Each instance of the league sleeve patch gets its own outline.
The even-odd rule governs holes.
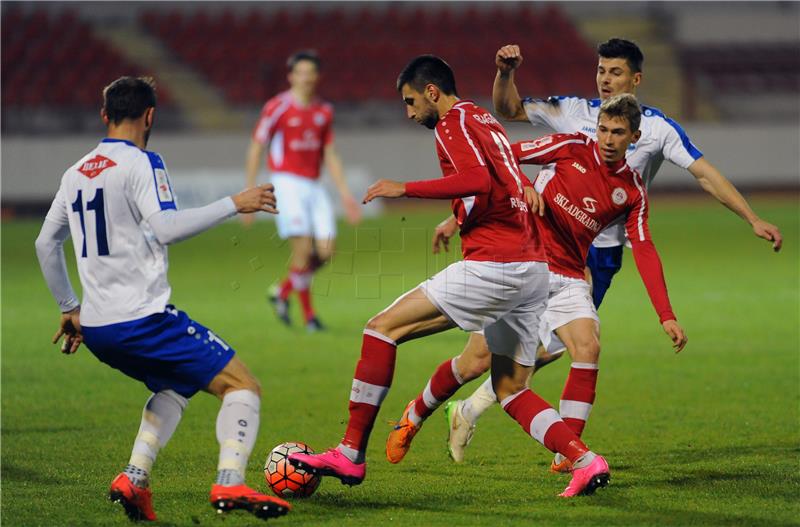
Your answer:
[[[544,136],[534,141],[530,142],[521,143],[520,147],[523,152],[532,150],[537,149],[553,142],[552,136]]]
[[[155,175],[159,201],[164,202],[170,202],[174,200],[165,169],[155,168],[154,171]]]

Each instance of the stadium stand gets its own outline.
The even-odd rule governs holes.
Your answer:
[[[94,36],[90,25],[80,20],[74,11],[68,10],[55,15],[40,9],[25,13],[13,8],[2,11],[2,105],[21,107],[63,107],[95,108],[100,106],[100,91],[111,79],[124,74],[146,74],[141,69],[127,62],[114,50],[105,45]],[[170,97],[166,90],[159,89],[159,104],[170,105]]]
[[[324,62],[325,82],[322,95],[336,102],[352,102],[368,100],[388,100],[396,98],[394,79],[410,56],[431,51],[444,57],[455,68],[462,96],[486,96],[491,86],[486,72],[492,68],[494,51],[504,43],[523,42],[531,50],[524,59],[533,65],[520,72],[520,81],[534,93],[594,94],[592,78],[585,76],[586,67],[593,67],[595,58],[592,48],[584,41],[568,18],[553,4],[537,11],[528,5],[516,10],[496,8],[488,13],[469,7],[446,6],[435,9],[401,9],[393,5],[381,9],[366,5],[356,9],[337,8],[323,14],[311,10],[266,12],[256,9],[246,12],[197,10],[193,12],[149,10],[141,15],[140,23],[164,41],[172,51],[201,72],[224,93],[230,103],[242,105],[259,103],[285,87],[285,59],[292,51],[302,48],[316,48]],[[493,23],[478,34],[470,31],[471,21],[491,19]]]

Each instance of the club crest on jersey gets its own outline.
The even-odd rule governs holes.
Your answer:
[[[316,126],[323,126],[325,123],[326,119],[324,114],[320,112],[316,112],[313,117],[313,120]]]
[[[154,170],[155,173],[158,196],[160,202],[170,202],[174,200],[166,172],[164,169],[156,168]]]
[[[627,200],[627,194],[625,190],[620,187],[616,187],[612,192],[611,197],[614,204],[619,205],[623,205]]]
[[[300,117],[296,116],[292,117],[287,120],[287,125],[290,127],[296,127],[301,125],[302,124],[302,120]]]
[[[526,151],[533,150],[551,143],[553,142],[553,138],[550,136],[545,136],[531,142],[526,142],[521,144],[521,149],[523,152]]]
[[[593,214],[596,210],[595,203],[597,203],[597,200],[593,198],[589,197],[584,197],[582,201],[584,205],[583,209],[588,212]]]
[[[77,170],[87,177],[91,179],[98,176],[106,169],[116,166],[116,164],[113,160],[101,155],[97,155],[87,161]]]

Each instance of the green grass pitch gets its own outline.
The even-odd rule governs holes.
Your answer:
[[[557,499],[568,479],[546,472],[551,457],[496,406],[481,421],[464,465],[451,464],[445,452],[445,423],[440,411],[429,419],[402,465],[389,465],[383,453],[388,424],[423,386],[437,364],[461,350],[467,336],[456,330],[401,346],[394,384],[382,410],[370,444],[366,483],[349,489],[328,478],[312,498],[296,502],[294,512],[272,524],[321,525],[798,525],[800,477],[800,367],[798,356],[798,213],[796,197],[755,199],[756,210],[782,227],[786,240],[784,251],[776,256],[741,221],[709,199],[654,199],[651,227],[664,262],[673,305],[690,338],[688,348],[676,357],[652,310],[629,253],[601,310],[603,350],[597,400],[584,438],[593,449],[606,455],[612,468],[612,484],[591,498]],[[230,342],[264,385],[260,436],[249,466],[248,483],[263,489],[262,465],[267,452],[279,442],[300,440],[319,450],[336,444],[343,433],[349,389],[365,320],[455,257],[434,258],[429,249],[430,229],[448,212],[444,203],[440,209],[397,209],[356,229],[342,226],[337,259],[315,278],[314,299],[329,332],[307,336],[298,323],[292,330],[278,325],[264,300],[267,286],[282,275],[289,251],[275,236],[273,223],[263,222],[246,231],[235,221],[169,249],[173,302]],[[70,358],[48,343],[57,323],[57,310],[40,276],[33,249],[38,222],[4,222],[2,226],[2,521],[7,526],[128,525],[121,508],[105,500],[108,484],[126,463],[148,390],[98,362],[85,348]],[[163,525],[223,525],[206,501],[218,457],[214,426],[218,401],[201,393],[192,400],[171,443],[160,454],[153,477],[155,507]],[[563,359],[535,375],[532,387],[556,404],[569,364]],[[247,513],[233,513],[223,521],[227,527],[259,523]],[[460,390],[462,398],[478,385]]]

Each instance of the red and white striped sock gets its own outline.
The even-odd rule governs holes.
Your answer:
[[[573,462],[590,452],[588,448],[564,422],[556,411],[545,401],[529,389],[525,389],[515,394],[507,397],[500,402],[504,410],[521,425],[524,430],[536,440],[553,452],[562,454]]]
[[[361,356],[357,364],[351,390],[349,408],[349,419],[344,437],[341,443],[345,454],[358,454],[350,459],[355,462],[362,462],[370,434],[380,407],[390,388],[395,366],[397,344],[391,339],[370,329],[364,329]]]
[[[314,272],[307,269],[292,269],[289,274],[293,289],[297,291],[298,295],[306,322],[314,318],[315,314],[312,305],[310,292],[310,288]]]
[[[563,420],[577,436],[581,436],[591,411],[595,398],[598,373],[598,365],[594,363],[587,363],[573,362],[560,399],[559,412]]]
[[[414,405],[409,413],[409,418],[415,425],[419,426],[423,420],[433,413],[433,411],[454,394],[463,384],[463,380],[458,373],[456,365],[456,357],[440,364],[427,384],[423,392],[418,395],[414,402]]]

